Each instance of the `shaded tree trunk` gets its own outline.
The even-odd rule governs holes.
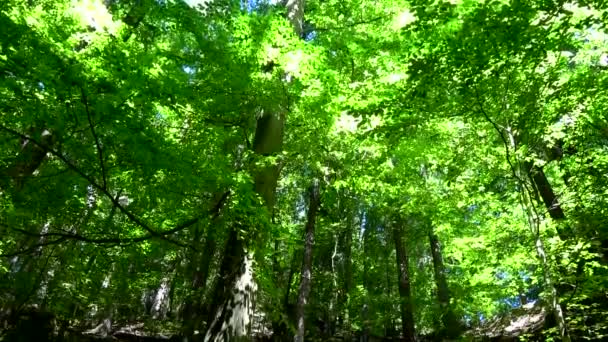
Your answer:
[[[398,271],[398,280],[402,323],[403,337],[406,342],[415,342],[415,332],[413,310],[411,295],[409,268],[409,263],[408,256],[403,244],[401,222],[397,222],[394,227],[393,232],[394,244],[395,242],[396,259]]]
[[[342,327],[346,339],[350,339],[351,335],[350,321],[349,302],[350,292],[352,288],[353,281],[352,266],[352,246],[353,224],[352,216],[349,212],[347,219],[347,227],[345,232],[342,246],[344,255],[343,262],[343,289],[341,293],[340,306],[343,310],[343,322]]]
[[[319,180],[315,179],[309,193],[310,198],[305,229],[305,240],[304,253],[302,265],[301,279],[298,299],[296,309],[296,323],[297,330],[294,339],[295,342],[303,342],[305,333],[305,319],[304,314],[311,288],[312,268],[312,261],[314,241],[314,234],[316,219],[320,201]]]
[[[295,305],[290,302],[290,297],[293,278],[298,267],[298,260],[301,260],[301,253],[294,252],[290,262],[289,271],[287,276],[285,292],[281,304],[277,305],[282,309],[288,321],[282,319],[278,321],[274,320],[272,324],[273,333],[272,338],[273,341],[285,341],[291,339],[291,338],[287,336],[294,335],[290,332],[289,325],[295,321]]]
[[[165,319],[169,310],[170,306],[169,294],[172,287],[168,277],[162,279],[160,284],[157,290],[156,289],[152,309],[152,317],[155,319]]]
[[[10,177],[13,181],[15,189],[20,192],[26,180],[38,169],[45,159],[47,153],[44,147],[52,147],[56,140],[55,136],[49,129],[42,129],[32,128],[28,137],[31,139],[22,139],[20,145],[20,150],[17,156],[5,171],[6,175]],[[41,145],[39,145],[31,141],[32,138]],[[8,187],[6,183],[1,186]],[[3,179],[4,183],[9,179]]]
[[[537,211],[534,202],[534,197],[536,194],[531,187],[534,181],[528,171],[528,168],[523,161],[516,161],[513,171],[517,177],[520,188],[519,194],[522,207],[528,220],[529,228],[535,239],[535,247],[540,264],[543,271],[544,284],[544,289],[547,293],[550,307],[556,320],[562,341],[567,342],[571,340],[569,334],[565,317],[564,312],[560,304],[559,296],[553,280],[553,275],[549,266],[540,231],[542,217]],[[517,151],[518,143],[516,137],[510,128],[506,128],[504,133],[508,139],[508,147],[513,151]]]
[[[303,0],[285,0],[285,5],[287,9],[287,17],[291,24],[297,36],[303,38],[304,32],[303,27],[304,29],[304,24],[303,20],[305,1]]]
[[[372,224],[368,221],[371,219],[367,217],[367,222],[360,228],[363,230],[362,235],[364,256],[363,257],[363,285],[365,289],[365,295],[363,301],[361,316],[362,316],[362,330],[361,342],[368,342],[371,329],[369,319],[369,264],[368,253],[370,252],[369,247],[369,242],[371,229]],[[366,214],[363,215],[364,219]]]
[[[527,174],[532,183],[535,190],[540,197],[549,215],[556,223],[557,231],[560,239],[565,240],[569,239],[573,237],[573,233],[570,227],[564,222],[566,217],[562,209],[558,198],[554,192],[553,189],[542,168],[536,166],[531,162],[526,162],[525,167],[527,170]]]
[[[188,340],[192,340],[196,329],[201,327],[201,322],[209,322],[209,307],[205,307],[203,300],[203,294],[208,282],[211,267],[217,248],[216,240],[218,237],[214,226],[218,223],[218,219],[223,211],[229,192],[216,192],[213,197],[213,201],[214,205],[212,209],[213,217],[210,224],[206,230],[205,242],[203,250],[192,255],[192,262],[188,265],[193,266],[191,287],[192,291],[186,298],[183,311],[183,334]],[[195,232],[194,241],[200,242],[200,227],[198,226]]]
[[[429,239],[433,263],[434,273],[437,290],[437,297],[441,312],[441,318],[443,325],[444,335],[449,338],[454,338],[458,336],[460,331],[459,323],[452,310],[450,302],[451,298],[449,289],[445,273],[445,267],[443,261],[443,257],[441,249],[441,245],[437,236],[430,227]]]

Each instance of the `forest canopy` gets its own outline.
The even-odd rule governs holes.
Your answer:
[[[0,341],[87,341],[91,340],[268,341],[598,341],[608,339],[608,3],[603,1],[523,0],[187,0],[3,0],[0,7]]]

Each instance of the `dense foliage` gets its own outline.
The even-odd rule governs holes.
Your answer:
[[[497,336],[537,340],[603,340],[608,334],[608,6],[603,1],[508,0],[289,0],[284,3],[259,1],[101,0],[5,0],[0,4],[0,340],[58,340],[80,331],[103,337],[134,326],[150,335],[171,334],[190,340],[237,341],[268,337],[278,341],[392,337],[413,340],[471,339]]]

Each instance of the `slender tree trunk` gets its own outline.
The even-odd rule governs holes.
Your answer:
[[[363,242],[363,264],[363,285],[365,289],[365,293],[363,301],[361,316],[362,316],[362,335],[361,342],[368,342],[371,329],[369,319],[369,274],[369,258],[368,260],[369,246],[370,233],[371,225],[368,220],[363,228],[362,238]]]
[[[517,160],[514,171],[519,182],[520,190],[520,201],[523,209],[527,216],[529,227],[535,239],[535,247],[539,261],[543,271],[543,276],[545,284],[544,289],[548,294],[550,306],[556,320],[562,341],[566,342],[570,342],[570,338],[564,313],[559,300],[559,295],[555,286],[552,273],[549,266],[540,231],[542,217],[537,211],[533,199],[534,193],[530,185],[534,182],[527,171],[524,163]],[[517,151],[517,140],[511,129],[507,128],[505,131],[506,135],[509,140],[509,147],[513,152]]]
[[[411,294],[409,270],[409,262],[407,254],[403,244],[401,223],[397,222],[394,227],[393,236],[395,245],[396,257],[399,278],[398,280],[400,300],[403,337],[406,342],[416,342],[415,333],[413,310]]]
[[[210,314],[208,310],[204,309],[203,300],[203,294],[207,286],[211,267],[217,247],[216,241],[217,237],[215,230],[215,226],[225,204],[226,192],[222,193],[217,192],[214,196],[213,218],[210,225],[206,229],[205,243],[202,251],[192,255],[192,260],[195,260],[189,264],[195,268],[192,271],[191,294],[187,296],[184,304],[183,315],[183,335],[190,341],[193,339],[194,331],[202,326],[201,322],[208,322]],[[195,234],[194,241],[200,242],[200,228],[198,225]]]
[[[347,228],[345,232],[343,249],[344,255],[344,268],[343,281],[344,281],[341,301],[340,305],[343,309],[343,321],[342,328],[344,332],[345,338],[348,341],[351,337],[350,319],[349,306],[349,299],[353,281],[352,266],[352,246],[353,224],[352,215],[349,214],[347,221]]]
[[[291,324],[295,321],[294,312],[295,305],[290,302],[291,287],[294,276],[298,268],[298,262],[301,258],[300,253],[294,252],[294,253],[291,259],[286,281],[285,284],[285,290],[281,302],[276,306],[275,310],[281,310],[286,314],[287,322],[283,319],[277,320],[273,320],[272,325],[272,341],[284,341],[289,340],[290,333],[289,324]]]
[[[539,229],[540,225],[540,219],[536,213],[534,212],[532,199],[530,197],[523,189],[521,194],[522,204],[526,212],[531,230],[535,238],[535,247],[543,272],[543,277],[545,284],[544,288],[548,295],[549,303],[555,318],[563,342],[570,342],[569,332],[567,328],[567,324],[563,310],[559,302],[559,296],[553,280],[553,275],[550,269],[547,258],[546,253]]]
[[[558,198],[554,192],[552,187],[543,170],[535,165],[531,162],[526,162],[525,165],[528,177],[531,181],[535,190],[538,194],[551,218],[555,221],[558,234],[561,240],[566,240],[572,238],[573,233],[570,227],[564,222],[566,217],[562,209]]]
[[[441,317],[443,325],[443,329],[445,329],[445,336],[449,338],[454,338],[459,335],[460,327],[457,319],[452,310],[450,302],[451,298],[449,289],[445,273],[445,268],[442,254],[441,245],[437,236],[433,231],[433,227],[430,227],[429,238],[434,270],[435,281],[437,289],[437,297],[441,312]]]
[[[152,307],[152,315],[153,319],[157,320],[162,319],[166,319],[170,306],[169,296],[172,285],[168,277],[164,277],[161,282],[158,288],[155,292],[155,295]]]
[[[331,258],[332,290],[332,296],[329,304],[329,308],[328,312],[329,320],[328,324],[329,328],[330,336],[334,334],[335,329],[337,320],[339,316],[339,310],[337,310],[338,305],[339,301],[339,287],[338,283],[339,277],[339,273],[336,268],[338,255],[339,245],[339,238],[338,234],[333,234],[334,242],[334,247]]]
[[[210,253],[205,252],[206,256],[198,256],[201,266],[195,269],[191,284],[192,293],[187,296],[185,300],[182,317],[183,325],[182,330],[185,337],[190,341],[191,341],[197,328],[201,326],[201,322],[205,320],[205,312],[200,312],[202,307],[202,293],[206,285],[206,282],[208,278],[208,271],[207,273],[202,269],[209,265],[211,257],[214,251],[210,249]]]
[[[293,341],[298,342],[303,342],[305,333],[305,323],[304,314],[311,288],[312,268],[312,261],[314,241],[314,233],[316,221],[316,217],[319,206],[320,198],[319,183],[318,179],[315,179],[310,190],[310,198],[305,231],[305,243],[299,294],[296,309],[296,317],[297,331]]]
[[[544,244],[540,236],[537,236],[535,243],[537,253],[541,261],[543,272],[543,276],[545,283],[545,287],[549,293],[549,297],[550,305],[553,309],[553,311],[558,327],[563,342],[568,342],[571,340],[569,334],[563,310],[559,302],[559,295],[553,281],[552,275],[548,265]]]
[[[388,245],[386,249],[386,254],[384,255],[385,267],[385,286],[384,284],[385,294],[386,298],[393,298],[391,288],[392,290],[392,275],[390,271],[390,257],[391,251]],[[383,308],[384,310],[383,314],[384,316],[384,337],[393,337],[394,333],[391,319],[392,306],[387,305]]]

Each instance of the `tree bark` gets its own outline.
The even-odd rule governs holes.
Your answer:
[[[403,335],[404,341],[409,342],[416,342],[415,333],[414,320],[411,293],[409,270],[409,263],[408,256],[404,247],[402,237],[402,231],[401,222],[397,222],[394,227],[393,232],[394,244],[395,242],[396,259],[398,271],[398,280],[400,299],[401,314]]]
[[[450,302],[451,298],[449,289],[445,273],[445,268],[441,249],[441,245],[437,236],[434,232],[432,227],[430,227],[429,238],[434,270],[435,281],[437,289],[437,297],[441,312],[441,318],[443,325],[444,335],[449,338],[454,338],[458,336],[460,331],[459,323],[452,310]]]
[[[221,279],[219,280],[218,289],[219,295],[214,296],[214,306],[216,314],[205,335],[204,342],[237,341],[249,341],[251,333],[251,322],[253,314],[252,301],[256,286],[253,280],[252,263],[252,256],[245,251],[244,242],[238,236],[238,229],[234,228],[230,232],[220,270]]]
[[[314,241],[314,234],[316,219],[320,201],[319,180],[315,179],[310,190],[310,198],[305,229],[305,244],[299,293],[296,309],[296,315],[297,331],[293,341],[298,342],[303,342],[305,333],[305,321],[304,314],[311,288],[312,268],[312,261]]]
[[[285,4],[287,9],[287,15],[288,19],[292,25],[297,36],[303,38],[304,30],[303,31],[304,25],[303,21],[305,1],[303,0],[286,0]]]

